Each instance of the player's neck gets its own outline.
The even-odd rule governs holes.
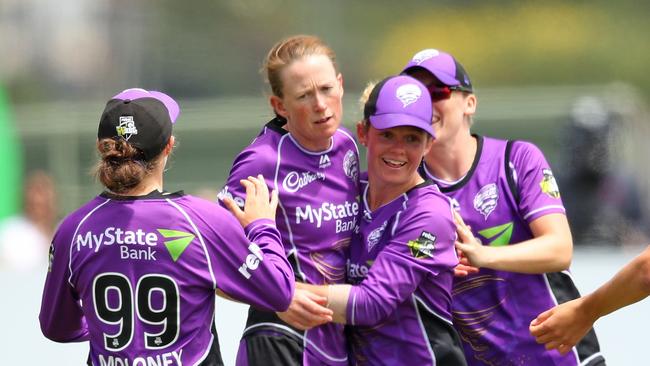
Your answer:
[[[478,145],[478,139],[468,133],[459,136],[448,143],[436,144],[435,142],[429,154],[425,158],[426,168],[436,178],[448,181],[455,181],[466,175],[469,171],[474,161]]]

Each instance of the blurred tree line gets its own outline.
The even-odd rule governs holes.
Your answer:
[[[84,97],[103,98],[116,90],[135,85],[159,88],[181,97],[233,95],[259,95],[264,89],[259,72],[265,53],[275,41],[285,36],[298,33],[316,34],[325,39],[337,52],[347,89],[360,91],[368,79],[376,79],[399,70],[414,52],[423,48],[438,48],[455,54],[467,68],[479,92],[482,86],[593,84],[621,81],[637,86],[647,95],[650,90],[650,74],[645,71],[650,54],[650,24],[647,20],[650,3],[629,0],[557,1],[404,0],[397,2],[390,0],[232,0],[154,1],[100,0],[89,2],[75,0],[77,7],[51,5],[50,16],[59,19],[52,29],[80,24],[78,18],[86,16],[87,22],[72,31],[74,44],[64,49],[71,51],[62,64],[74,65],[74,59],[86,59],[88,71],[83,78],[66,78],[65,74],[39,64],[3,78],[14,102]],[[42,6],[44,2],[27,0],[19,3],[29,12],[29,5]],[[44,31],[42,46],[51,32]],[[5,20],[15,16],[5,14]]]

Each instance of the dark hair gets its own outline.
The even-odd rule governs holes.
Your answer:
[[[305,35],[297,35],[282,40],[275,44],[268,53],[264,63],[263,70],[266,74],[267,80],[270,85],[273,94],[279,97],[283,97],[282,90],[283,86],[281,76],[282,70],[295,61],[307,56],[318,55],[323,55],[328,57],[338,73],[335,54],[332,49],[319,38],[315,36]]]
[[[120,194],[128,191],[138,186],[145,177],[157,166],[159,159],[154,158],[149,161],[142,160],[142,152],[130,144],[122,138],[115,139],[109,138],[105,138],[98,141],[97,147],[100,155],[100,160],[95,167],[93,175],[108,189],[112,192]]]

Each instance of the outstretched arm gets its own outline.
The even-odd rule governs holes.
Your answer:
[[[547,349],[557,349],[560,353],[565,354],[591,329],[595,321],[601,317],[619,309],[639,301],[650,295],[650,246],[624,267],[609,281],[589,295],[559,305],[541,314],[530,323],[530,333],[535,336],[538,343],[545,344]]]
[[[566,216],[559,213],[553,213],[539,217],[529,224],[534,237],[514,245],[498,246],[494,247],[483,245],[474,237],[471,231],[464,223],[459,215],[455,212],[455,218],[459,237],[455,247],[460,250],[472,266],[489,268],[499,270],[523,273],[541,273],[562,271],[568,268],[571,261],[573,248],[572,239]]]

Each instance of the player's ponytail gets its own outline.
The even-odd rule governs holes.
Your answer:
[[[125,140],[121,138],[117,139],[106,138],[98,141],[97,147],[100,155],[100,160],[94,169],[94,176],[109,190],[114,193],[122,194],[138,186],[141,182],[155,167],[158,159],[153,159],[150,161],[145,161],[141,151],[134,147]]]

